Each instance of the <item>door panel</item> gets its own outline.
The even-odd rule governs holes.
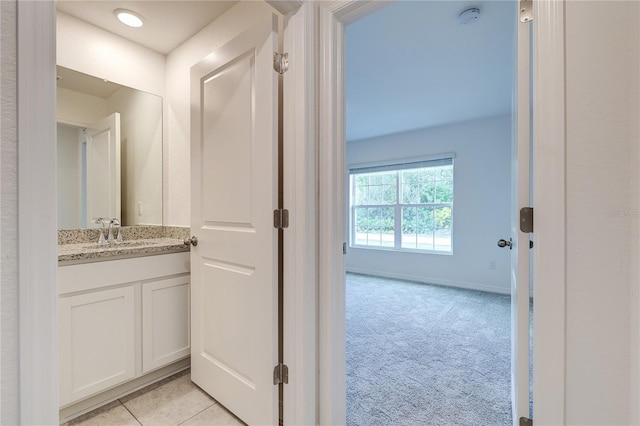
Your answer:
[[[529,234],[521,232],[519,213],[521,208],[530,206],[530,166],[531,126],[530,91],[531,85],[530,66],[531,62],[530,41],[531,23],[521,23],[517,20],[516,33],[517,37],[516,50],[516,91],[513,116],[514,130],[512,140],[512,200],[511,237],[513,241],[511,253],[511,325],[512,367],[511,371],[512,381],[512,409],[514,425],[518,425],[521,417],[529,417],[530,383],[529,377],[530,357],[529,345],[530,339],[529,297],[530,293],[530,261]]]
[[[246,311],[256,302],[246,298],[252,285],[251,280],[253,274],[240,273],[239,268],[227,268],[220,262],[204,262],[203,282],[218,283],[214,286],[205,286],[204,291],[204,299],[214,301],[214,305],[208,308],[203,325],[203,333],[205,340],[203,344],[203,355],[213,362],[220,365],[233,375],[239,377],[253,387],[254,367],[251,361],[251,354],[253,342],[246,337],[252,335],[252,324],[244,319],[252,313]],[[220,327],[219,324],[233,324],[233,327]],[[220,293],[225,294],[224,299],[216,296]]]
[[[273,68],[273,52],[277,51],[277,17],[269,13],[259,23],[237,37],[192,68],[192,231],[199,241],[191,250],[192,272],[192,380],[241,419],[250,424],[276,424],[278,420],[278,387],[273,384],[273,368],[278,363],[277,300],[277,231],[273,226],[273,210],[277,208],[277,101],[278,80]]]
[[[203,170],[203,192],[219,194],[216,198],[206,198],[203,211],[205,220],[214,223],[237,223],[248,225],[251,221],[251,178],[252,174],[251,147],[252,140],[251,135],[253,102],[252,102],[254,62],[253,52],[249,52],[203,81],[203,116],[207,118],[203,124],[204,140],[220,140],[226,143],[212,143],[204,145],[203,162],[206,166]],[[226,191],[231,178],[235,191]]]

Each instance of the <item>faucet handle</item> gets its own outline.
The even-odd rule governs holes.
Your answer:
[[[112,223],[117,229],[116,228],[117,235],[114,240],[113,242],[118,243],[122,243],[123,241],[121,230],[121,224],[117,218],[113,218],[111,221],[111,225]]]
[[[107,239],[107,243],[111,244],[112,243],[116,240],[115,239],[113,235],[113,231],[112,226],[114,224],[114,220],[116,219],[111,219],[109,222],[108,235]]]
[[[123,242],[122,231],[121,233],[121,228],[118,228],[117,231],[117,236],[115,240],[115,243],[121,243]]]
[[[101,227],[99,230],[99,237],[98,244],[100,245],[107,244],[107,240],[106,240],[104,235],[105,219],[101,217],[94,219],[94,223],[97,224],[101,225]]]

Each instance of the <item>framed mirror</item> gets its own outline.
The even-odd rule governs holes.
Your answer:
[[[162,101],[161,97],[58,66],[57,70],[58,80],[57,106],[58,224],[58,229],[101,227],[95,222],[99,218],[117,218],[123,226],[140,225],[162,225]]]

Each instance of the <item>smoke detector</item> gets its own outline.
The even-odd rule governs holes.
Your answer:
[[[459,14],[458,19],[458,23],[463,26],[470,25],[474,23],[479,20],[480,16],[480,9],[476,7],[472,7],[464,10]]]

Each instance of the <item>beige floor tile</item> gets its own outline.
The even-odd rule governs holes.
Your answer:
[[[71,426],[140,426],[140,424],[122,404],[118,401],[114,401],[114,402],[70,421],[62,425]]]
[[[121,399],[123,403],[143,426],[175,426],[181,423],[213,405],[215,401],[207,395],[190,381],[190,374],[184,374],[149,391],[143,389],[144,393],[136,393]]]
[[[219,404],[215,404],[215,405],[205,410],[183,423],[181,426],[241,426],[245,424]]]

